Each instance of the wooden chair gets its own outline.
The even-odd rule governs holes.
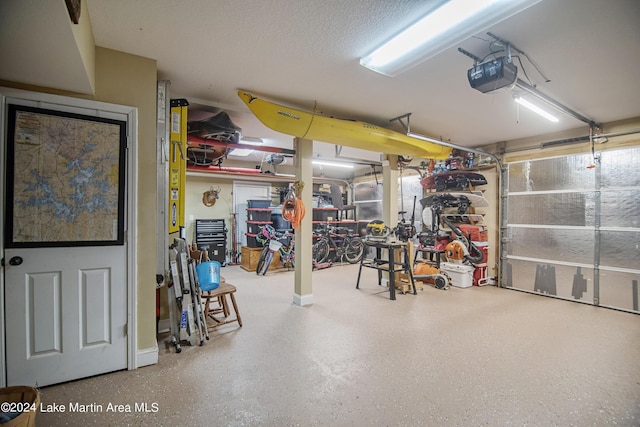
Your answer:
[[[240,316],[235,298],[236,287],[226,282],[224,278],[220,276],[220,285],[217,289],[210,291],[201,291],[201,298],[204,302],[205,319],[210,318],[217,323],[207,326],[210,330],[219,326],[237,321],[240,327],[242,327],[242,321]],[[194,243],[190,248],[190,257],[195,259],[197,263],[204,262],[209,260],[207,251],[199,251]],[[235,319],[226,319],[230,316],[230,311],[226,296],[229,295],[235,312]],[[222,314],[222,319],[218,316]]]
[[[202,298],[205,302],[204,306],[205,318],[210,318],[216,323],[208,325],[209,330],[213,329],[219,326],[235,322],[238,322],[239,326],[243,326],[235,297],[236,287],[228,283],[221,278],[220,286],[216,290],[202,292]],[[229,294],[235,314],[235,318],[229,319],[230,311],[228,303],[226,298]]]

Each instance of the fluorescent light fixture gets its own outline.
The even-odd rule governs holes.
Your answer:
[[[480,32],[481,32],[537,3],[542,0],[450,0],[445,3],[410,26],[360,60],[361,65],[379,73],[389,76],[394,76],[430,58]]]
[[[515,102],[538,114],[543,117],[552,122],[558,122],[559,119],[541,108],[533,104],[527,100],[520,96],[514,96]]]
[[[338,167],[347,168],[353,169],[354,167],[352,164],[335,162],[323,161],[318,160],[314,160],[313,159],[312,164],[326,166]]]
[[[256,137],[242,137],[239,142],[242,144],[258,146],[258,145],[262,145],[264,141],[260,138]]]
[[[234,149],[229,152],[229,155],[244,157],[245,157],[252,153],[254,151],[251,149]]]

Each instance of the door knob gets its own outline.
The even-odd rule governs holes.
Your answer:
[[[9,264],[13,266],[18,266],[22,264],[23,260],[23,258],[18,256],[14,256],[9,260]]]

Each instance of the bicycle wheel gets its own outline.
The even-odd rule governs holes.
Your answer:
[[[269,251],[269,247],[268,244],[263,247],[257,265],[256,270],[256,274],[263,274],[262,271]]]
[[[364,244],[361,238],[357,237],[348,237],[344,243],[345,247],[344,257],[349,263],[354,264],[360,262],[364,252]]]
[[[324,239],[320,239],[313,245],[312,250],[312,257],[317,263],[321,263],[325,262],[328,258],[330,250],[328,242]]]
[[[281,262],[284,258],[286,262],[290,265],[290,268],[295,269],[295,237],[293,234],[290,238],[289,244],[287,248],[287,253],[283,259],[283,255],[281,252]]]
[[[263,268],[261,272],[262,275],[266,275],[266,271],[267,272],[272,261],[274,257],[274,252],[273,252],[269,250],[266,256]]]
[[[288,261],[290,264],[291,268],[295,268],[295,253],[293,245],[289,247]]]

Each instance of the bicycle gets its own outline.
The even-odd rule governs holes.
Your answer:
[[[280,257],[280,261],[282,265],[291,268],[295,268],[294,235],[288,231],[281,233],[277,232],[270,224],[263,225],[255,239],[264,245],[258,261],[256,269],[256,274],[266,275],[275,253],[279,251]],[[284,244],[285,240],[288,244]]]
[[[319,236],[313,246],[312,253],[313,258],[317,264],[323,263],[329,259],[331,251],[334,253],[333,259],[340,260],[344,257],[350,264],[355,264],[360,262],[364,253],[364,242],[359,236],[355,236],[349,228],[328,226],[324,229],[318,229],[313,232]]]

